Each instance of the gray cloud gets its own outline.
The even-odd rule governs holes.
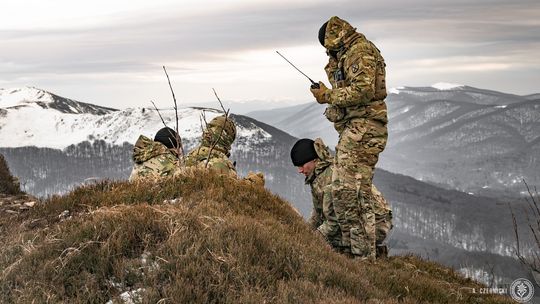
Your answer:
[[[319,26],[331,15],[338,15],[348,20],[361,31],[381,45],[390,62],[400,62],[425,58],[440,58],[460,56],[504,56],[515,59],[517,64],[540,52],[540,23],[537,19],[540,14],[540,3],[535,0],[456,1],[430,0],[417,0],[411,1],[392,0],[388,1],[342,1],[308,4],[294,4],[278,7],[271,5],[247,5],[205,15],[179,18],[177,11],[151,15],[143,13],[129,18],[121,19],[118,23],[83,29],[15,31],[0,31],[0,39],[4,42],[0,52],[0,80],[6,81],[36,73],[76,74],[95,73],[141,73],[155,70],[167,62],[186,61],[218,61],[226,58],[231,52],[309,44],[318,45],[316,36]],[[392,46],[401,45],[401,49],[385,49],[386,45]],[[539,66],[538,60],[528,60],[528,64]]]

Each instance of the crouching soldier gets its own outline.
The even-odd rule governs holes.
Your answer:
[[[216,171],[220,174],[226,175],[232,177],[237,178],[237,173],[234,165],[229,158],[232,145],[236,137],[236,126],[230,117],[222,115],[216,117],[209,122],[203,132],[200,145],[194,148],[186,157],[186,167],[192,167],[205,168]],[[259,185],[264,186],[264,177],[262,173],[254,173],[250,172],[243,180],[251,183],[255,185]]]
[[[142,135],[138,139],[134,146],[133,159],[135,165],[128,180],[133,181],[145,178],[155,178],[167,176],[172,176],[178,170],[179,166],[177,133],[171,128],[166,127],[159,130],[156,134],[154,140]]]
[[[308,139],[299,139],[291,149],[291,158],[294,165],[298,168],[298,172],[304,175],[306,184],[310,185],[312,193],[313,207],[312,213],[308,222],[315,230],[319,232],[336,251],[341,252],[348,253],[348,247],[343,247],[342,240],[341,229],[340,225],[345,222],[341,217],[345,216],[336,213],[332,199],[332,181],[333,159],[328,148],[319,137],[315,141]],[[386,257],[388,251],[384,241],[388,233],[392,226],[391,222],[392,216],[391,211],[386,200],[373,184],[372,189],[376,202],[375,214],[376,220],[376,239],[377,257]]]

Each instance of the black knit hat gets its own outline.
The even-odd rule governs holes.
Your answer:
[[[301,166],[310,161],[318,158],[317,154],[314,147],[314,141],[310,139],[305,138],[297,141],[294,145],[291,150],[291,159],[295,167]]]
[[[159,142],[163,144],[169,149],[178,148],[177,135],[176,131],[168,127],[164,127],[157,132],[155,136],[154,141]]]
[[[321,27],[319,30],[318,37],[320,44],[324,47],[325,36],[328,22],[325,22]]]

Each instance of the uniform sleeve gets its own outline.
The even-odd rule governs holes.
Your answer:
[[[332,240],[336,239],[336,235],[339,231],[339,226],[337,218],[335,213],[333,204],[332,199],[332,188],[330,183],[326,183],[328,184],[324,187],[323,194],[322,211],[324,220],[321,225],[317,228],[320,233],[328,240]]]
[[[331,104],[340,107],[346,107],[356,105],[362,105],[372,103],[375,93],[375,84],[377,69],[377,60],[376,53],[369,48],[355,47],[350,50],[351,53],[344,63],[344,72],[349,85],[341,88],[336,88],[328,90],[325,94],[326,99]]]
[[[308,223],[314,230],[318,228],[322,223],[322,205],[318,198],[312,190],[312,196],[313,208],[310,216],[308,220]]]

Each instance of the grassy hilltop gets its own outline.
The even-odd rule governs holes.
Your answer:
[[[0,303],[107,303],[122,303],[129,300],[136,303],[513,303],[506,298],[470,293],[471,288],[482,287],[439,265],[412,257],[394,257],[372,263],[349,259],[333,252],[315,236],[303,219],[285,201],[265,190],[236,180],[201,172],[154,183],[103,182],[79,188],[64,196],[47,199],[31,210],[20,214],[1,214],[0,219]]]

